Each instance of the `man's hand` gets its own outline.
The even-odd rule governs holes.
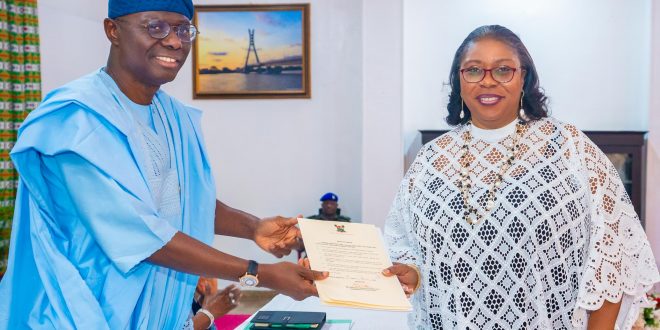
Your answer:
[[[259,222],[255,231],[254,238],[255,243],[264,250],[280,258],[286,255],[290,254],[291,250],[299,248],[299,239],[302,237],[300,231],[296,225],[298,223],[297,218],[287,218],[279,217],[265,218]]]
[[[268,264],[260,265],[259,272],[259,277],[261,285],[275,290],[296,300],[302,300],[310,296],[319,296],[313,281],[322,280],[328,277],[328,272],[323,272],[311,270],[302,266],[289,262],[281,262],[274,264]]]
[[[407,297],[411,296],[417,286],[418,281],[420,280],[418,276],[417,271],[411,267],[407,265],[395,262],[392,266],[387,268],[383,271],[383,275],[388,277],[396,275]]]

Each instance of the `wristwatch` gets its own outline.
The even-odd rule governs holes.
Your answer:
[[[259,284],[258,275],[258,263],[253,260],[249,260],[248,266],[247,270],[245,274],[239,278],[239,282],[241,286],[246,287],[255,287]]]

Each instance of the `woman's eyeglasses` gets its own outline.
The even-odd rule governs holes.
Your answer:
[[[485,77],[487,72],[490,72],[492,79],[500,83],[506,83],[512,80],[517,69],[506,66],[501,66],[496,68],[490,69],[486,69],[478,67],[472,67],[460,69],[460,71],[464,80],[469,83],[477,83],[482,81]]]

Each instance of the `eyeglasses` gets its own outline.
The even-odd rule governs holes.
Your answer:
[[[500,83],[506,83],[512,80],[517,69],[506,66],[502,66],[495,68],[491,69],[487,69],[476,67],[472,67],[461,69],[460,70],[464,80],[469,83],[477,83],[482,81],[485,77],[487,72],[490,72],[492,79]]]
[[[177,25],[171,25],[165,21],[159,20],[152,20],[145,24],[137,24],[148,30],[148,34],[152,37],[156,39],[165,39],[173,30],[181,41],[187,43],[191,42],[195,39],[197,34],[199,33],[197,29],[194,25],[185,23]],[[117,21],[129,23],[129,22],[117,19],[114,19]]]

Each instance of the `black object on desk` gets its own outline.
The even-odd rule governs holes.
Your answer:
[[[281,330],[290,329],[321,329],[326,321],[326,312],[311,312],[289,311],[259,311],[251,320],[252,325],[250,329],[272,330],[273,329]]]

